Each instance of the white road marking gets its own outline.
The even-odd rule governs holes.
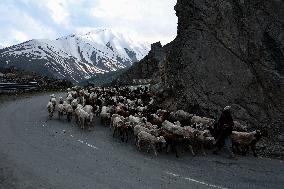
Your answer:
[[[92,148],[96,150],[98,150],[98,148],[93,145],[90,144],[81,140],[76,140],[82,144],[88,145],[87,146]]]
[[[182,179],[187,180],[191,182],[193,182],[203,185],[208,186],[213,188],[224,189],[228,189],[220,186],[219,186],[211,184],[206,183],[202,181],[198,181],[198,180],[187,177],[183,177],[177,174],[171,173],[172,172],[167,172],[165,173],[174,177],[178,177]]]

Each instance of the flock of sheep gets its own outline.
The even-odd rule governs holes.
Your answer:
[[[130,138],[134,140],[139,151],[146,147],[148,153],[151,148],[156,156],[159,151],[172,149],[178,158],[177,145],[184,149],[189,149],[193,156],[196,150],[200,150],[203,155],[206,155],[205,149],[213,148],[216,143],[215,138],[211,136],[215,120],[210,118],[202,117],[180,110],[173,112],[159,109],[154,97],[149,92],[147,87],[143,88],[131,89],[127,87],[103,88],[96,87],[94,88],[90,87],[85,89],[77,86],[67,90],[66,98],[60,97],[58,99],[52,94],[46,108],[51,119],[55,112],[58,111],[58,119],[63,119],[64,115],[70,123],[73,117],[81,129],[94,127],[95,117],[100,117],[102,125],[110,128],[114,137],[119,137],[123,142],[127,142]],[[250,147],[256,157],[256,154],[254,149],[255,145],[261,137],[260,131],[256,131],[248,132],[246,127],[235,121],[232,137],[233,145],[235,152],[242,152],[244,155]]]

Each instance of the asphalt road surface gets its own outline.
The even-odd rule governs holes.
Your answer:
[[[251,156],[243,157],[239,156],[236,160],[227,159],[225,155],[209,155],[205,157],[199,155],[192,157],[189,152],[183,152],[178,160],[173,153],[160,153],[156,158],[153,153],[138,152],[133,142],[123,143],[118,138],[113,138],[108,128],[102,127],[97,119],[96,126],[90,131],[81,131],[74,122],[69,123],[65,120],[58,121],[57,114],[52,121],[48,119],[46,107],[50,95],[42,95],[29,98],[24,98],[14,101],[5,103],[0,105],[0,189],[7,189],[13,188],[20,189],[96,189],[100,188],[105,189],[111,188],[118,189],[151,189],[165,188],[175,189],[184,188],[188,189],[195,188],[215,188],[219,189],[230,188],[242,189],[247,188],[251,189],[272,188],[284,189],[284,166],[282,161],[262,158],[255,158]]]

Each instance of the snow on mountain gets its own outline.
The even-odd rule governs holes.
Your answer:
[[[79,82],[89,78],[99,73],[105,73],[111,71],[115,71],[132,65],[132,63],[141,60],[150,51],[150,44],[135,41],[124,35],[109,29],[97,29],[83,35],[75,34],[53,40],[32,40],[0,50],[0,67],[7,67],[14,66],[19,68],[37,72],[41,74],[52,76],[57,78],[68,79],[74,82]]]

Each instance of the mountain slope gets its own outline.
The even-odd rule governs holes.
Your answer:
[[[78,35],[74,34],[66,37],[55,40],[32,40],[7,48],[0,50],[0,67],[7,67],[14,66],[18,68],[35,71],[41,74],[51,76],[58,78],[63,78],[77,83],[90,78],[98,73],[105,73],[111,71],[115,71],[132,65],[132,63],[141,59],[149,52],[149,45],[145,43],[139,43],[132,40],[121,34],[108,29],[98,29],[83,35]]]

